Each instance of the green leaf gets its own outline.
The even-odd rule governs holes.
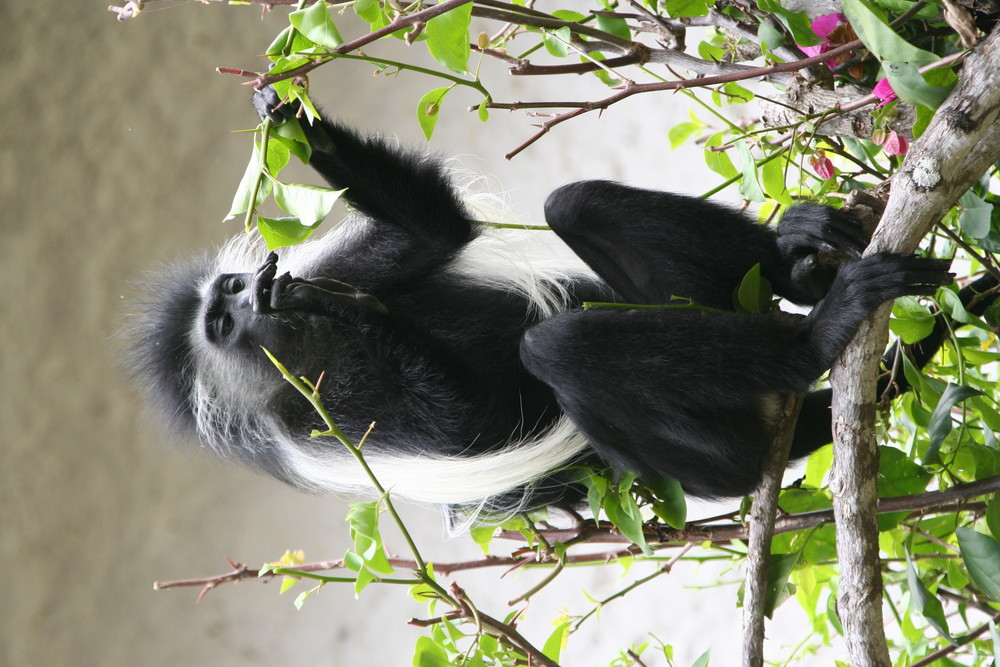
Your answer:
[[[833,457],[833,450],[832,446],[824,446],[814,451],[808,458],[806,463],[804,484],[814,488],[820,488],[825,477],[831,468]]]
[[[428,636],[422,636],[417,639],[412,665],[415,667],[450,667],[452,663],[449,661],[447,651]]]
[[[481,549],[485,555],[489,555],[489,548],[496,530],[494,526],[477,524],[472,526],[469,531],[472,539]]]
[[[892,318],[890,322],[890,330],[901,338],[905,344],[912,344],[925,338],[932,332],[934,325],[934,315],[914,297],[901,297],[894,302],[892,309]]]
[[[604,31],[615,35],[623,39],[631,39],[631,34],[627,24],[624,18],[608,16],[604,14],[597,14],[596,19],[597,27]]]
[[[276,177],[287,164],[290,158],[290,151],[287,145],[280,140],[275,140],[275,137],[271,136],[267,144],[266,166],[268,172],[272,177]],[[276,128],[272,128],[272,133],[275,132]]]
[[[471,18],[472,3],[470,2],[450,10],[429,20],[426,25],[425,31],[428,51],[440,64],[456,72],[463,73],[468,73],[468,61],[471,51],[469,36],[469,29]]]
[[[790,554],[771,554],[768,564],[768,580],[767,589],[764,601],[764,613],[769,618],[773,618],[774,610],[789,596],[788,585],[789,576],[798,562],[802,551]]]
[[[763,49],[767,51],[772,51],[784,45],[785,43],[785,35],[773,25],[769,22],[765,21],[758,26],[758,38]]]
[[[968,312],[958,295],[957,292],[946,288],[939,291],[938,295],[943,309],[955,320],[964,324],[972,326],[987,332],[991,331],[990,327],[980,318]]]
[[[308,164],[311,157],[312,149],[297,119],[289,119],[276,127],[272,126],[269,148],[272,142],[283,144],[288,151],[300,159],[304,164]]]
[[[904,452],[893,447],[883,446],[879,448],[879,475],[876,481],[878,497],[905,496],[923,492],[932,476],[925,468],[910,460]],[[908,515],[905,511],[896,513],[880,514],[877,518],[880,531],[892,530]]]
[[[902,14],[912,9],[917,3],[913,0],[875,0],[876,4],[881,8],[897,14]],[[940,10],[935,3],[929,2],[913,16],[913,19],[927,20],[938,18]]]
[[[744,311],[757,314],[769,312],[773,293],[771,283],[761,275],[761,267],[759,263],[753,266],[742,279],[736,291],[736,304]]]
[[[954,86],[940,87],[930,85],[915,67],[911,63],[891,61],[884,61],[883,64],[885,73],[894,91],[903,100],[915,105],[921,105],[933,110],[938,108],[943,101],[947,98]]]
[[[426,140],[430,140],[439,117],[441,103],[447,93],[451,90],[450,86],[433,89],[424,95],[418,103],[417,113],[418,121],[424,133]]]
[[[962,213],[959,219],[959,224],[962,230],[967,236],[977,239],[985,238],[990,233],[991,225],[991,217],[995,207],[981,198],[970,189],[958,200],[962,208]]]
[[[307,8],[289,13],[289,22],[304,35],[317,44],[331,49],[336,48],[343,44],[343,40],[330,14],[326,0],[319,0]]]
[[[952,429],[951,409],[958,403],[970,397],[982,395],[982,392],[971,387],[949,383],[934,409],[928,428],[928,433],[930,437],[930,443],[924,457],[923,463],[926,465],[937,461],[939,450],[945,439]]]
[[[741,139],[735,143],[741,158],[741,165],[740,169],[742,176],[739,188],[740,194],[747,200],[759,203],[765,201],[765,198],[757,177],[757,167],[746,141]]]
[[[792,11],[784,8],[778,0],[758,0],[758,6],[762,11],[769,12],[787,28],[791,34],[795,43],[801,46],[815,46],[823,42],[812,29],[808,15],[800,11]]]
[[[955,641],[950,634],[943,607],[939,599],[930,593],[922,581],[909,553],[907,553],[908,572],[907,570],[908,585],[911,595],[910,606],[923,616],[928,623],[943,637],[954,645]]]
[[[991,537],[965,527],[960,527],[955,531],[963,560],[973,581],[982,592],[994,601],[1000,601],[1000,543]]]
[[[622,535],[641,548],[644,554],[649,556],[652,552],[646,541],[642,528],[643,520],[638,506],[630,493],[631,481],[622,480],[619,484],[618,493],[608,493],[603,500],[603,509],[609,520],[618,528]]]
[[[652,505],[653,513],[673,528],[680,530],[686,526],[686,514],[687,510],[685,494],[679,482],[674,477],[662,476],[651,480],[643,480],[644,484],[652,491],[656,498]]]
[[[567,632],[572,622],[566,621],[557,626],[551,634],[546,640],[542,648],[542,653],[554,662],[558,662],[560,657],[561,651],[564,647],[568,637]]]
[[[872,53],[882,62],[902,62],[917,66],[929,64],[936,61],[939,56],[911,45],[894,31],[885,20],[883,13],[873,6],[866,0],[842,0],[841,5],[844,12],[858,36]]]
[[[727,51],[723,48],[707,41],[701,41],[698,45],[698,52],[700,57],[705,60],[712,62],[719,62],[724,61],[727,56]]]
[[[745,88],[734,82],[725,84],[722,88],[723,92],[730,96],[730,101],[734,103],[747,103],[753,100],[755,96],[753,92]]]
[[[572,33],[569,27],[562,27],[552,31],[546,31],[543,36],[543,42],[546,49],[551,55],[558,57],[566,57],[569,52],[569,46],[571,39]]]
[[[270,56],[275,56],[286,55],[290,52],[290,48],[293,35],[293,27],[289,25],[284,28],[275,38],[265,51],[265,55]]]
[[[299,219],[302,224],[308,227],[313,227],[324,219],[345,190],[333,190],[329,188],[304,184],[285,184],[274,182],[274,197],[276,202],[283,210]]]
[[[1000,496],[995,496],[990,500],[986,514],[986,522],[994,538],[1000,537]]]
[[[671,149],[676,149],[702,127],[701,124],[693,122],[681,122],[671,128],[668,133],[668,138],[670,142]]]
[[[270,250],[297,245],[307,239],[315,231],[315,227],[304,226],[297,218],[271,218],[257,215],[257,228],[269,251]]]
[[[613,87],[620,84],[622,80],[605,69],[598,68],[591,73],[605,85],[609,87]],[[606,59],[604,54],[597,51],[593,51],[585,56],[581,54],[579,59],[581,63],[588,63],[592,61],[602,61]]]
[[[225,219],[231,219],[236,216],[246,213],[251,207],[255,208],[261,204],[270,192],[271,186],[271,179],[263,178],[258,189],[256,197],[251,204],[251,190],[260,172],[260,150],[255,141],[251,158],[247,166],[233,199],[230,210]]]
[[[607,481],[602,477],[592,473],[588,478],[591,483],[587,485],[588,491],[588,504],[595,521],[597,520],[600,515],[603,506],[604,500],[608,490],[607,485]]]
[[[320,587],[317,586],[313,588],[303,592],[298,596],[294,602],[296,609],[300,610],[309,596],[318,591]]]
[[[478,108],[478,119],[482,122],[486,122],[489,117],[489,110],[487,106],[492,100],[491,97],[488,96],[481,102]]]
[[[714,0],[665,0],[665,4],[668,15],[672,18],[690,17],[694,17],[706,15],[710,6],[715,4]]]
[[[926,129],[934,115],[935,111],[923,106],[915,106],[916,120],[912,129],[913,135],[915,139],[920,137]]]
[[[786,187],[784,170],[786,161],[780,158],[771,160],[762,165],[760,169],[761,179],[764,190],[767,195],[784,206],[788,207],[793,205],[793,201],[791,196]]]
[[[563,21],[574,22],[584,22],[588,17],[582,13],[570,10],[556,10],[552,12],[552,16]]]
[[[366,586],[377,578],[376,574],[390,574],[394,571],[386,556],[378,527],[379,501],[351,503],[347,518],[354,547],[345,554],[344,561],[347,567],[357,572],[355,587],[356,594],[360,593]]]
[[[373,30],[384,27],[389,24],[389,19],[383,6],[379,0],[355,0],[353,6],[355,13],[370,25]]]
[[[709,662],[711,654],[711,649],[708,649],[699,656],[692,665],[692,667],[709,667]]]

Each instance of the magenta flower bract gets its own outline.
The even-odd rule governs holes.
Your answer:
[[[873,89],[872,93],[880,100],[879,107],[883,106],[898,98],[887,78],[883,78],[878,81]]]
[[[896,131],[890,130],[881,145],[885,153],[889,155],[894,155],[898,156],[905,155],[908,149],[908,141],[905,136],[899,135]]]
[[[811,23],[810,27],[823,42],[820,44],[812,46],[799,46],[800,50],[808,56],[815,56],[825,53],[830,50],[830,43],[828,37],[830,33],[847,20],[843,14],[835,13],[817,16]],[[825,63],[831,68],[836,64],[832,60]]]
[[[835,173],[835,169],[831,160],[822,153],[819,152],[808,160],[816,175],[825,180],[833,179]]]

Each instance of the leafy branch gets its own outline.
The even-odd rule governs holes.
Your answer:
[[[970,503],[970,499],[1000,493],[1000,475],[967,484],[957,485],[948,489],[903,496],[880,498],[877,504],[877,514],[911,513],[912,518],[954,513],[961,510],[980,511],[986,507],[983,503]],[[681,530],[653,521],[647,522],[644,531],[651,546],[655,550],[687,545],[698,545],[708,543],[727,544],[735,540],[748,540],[751,532],[744,522],[707,523],[702,520],[687,523]],[[571,529],[541,528],[537,534],[551,544],[576,545],[617,543],[631,544],[610,521],[586,521]],[[528,555],[502,557],[490,554],[479,559],[453,562],[434,562],[434,572],[446,575],[464,571],[487,568],[553,567],[560,560],[531,549]],[[209,590],[223,584],[252,579],[266,580],[282,574],[273,570],[265,572],[230,561],[232,571],[206,577],[159,582],[153,585],[156,590],[190,587],[203,587]],[[833,522],[834,514],[832,508],[794,514],[783,514],[776,518],[773,532],[777,535],[798,532]],[[564,555],[565,565],[601,565],[619,558],[638,556],[638,549],[634,547],[622,550]],[[308,573],[342,569],[346,567],[342,558],[296,565],[295,570]],[[526,542],[527,538],[520,531],[499,529],[496,533],[498,539]],[[389,562],[396,568],[416,569],[420,566],[414,559],[390,558]]]

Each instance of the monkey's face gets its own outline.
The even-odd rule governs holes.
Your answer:
[[[277,276],[277,254],[271,253],[263,265],[254,272],[220,274],[209,283],[203,295],[200,322],[205,341],[218,351],[258,350],[261,346],[277,354],[282,351],[292,352],[301,346],[301,336],[306,335],[315,316],[334,315],[347,309],[384,314],[386,309],[375,297],[361,292],[349,285],[329,278],[302,279],[286,273]]]
[[[274,326],[269,326],[270,313],[262,311],[258,303],[260,291],[254,287],[254,273],[234,273],[218,275],[208,287],[203,300],[203,309],[200,317],[202,330],[205,340],[214,347],[230,350],[262,346],[267,347],[273,343]]]

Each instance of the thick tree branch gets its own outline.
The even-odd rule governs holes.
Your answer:
[[[862,326],[854,340],[834,366],[831,376],[834,391],[833,414],[835,460],[831,487],[835,495],[838,555],[841,569],[838,609],[852,662],[856,667],[890,665],[882,618],[882,587],[878,558],[875,482],[878,466],[874,429],[875,375],[886,336],[886,325],[890,308],[886,304]],[[995,30],[966,61],[960,81],[919,140],[912,145],[901,169],[893,176],[891,197],[868,252],[910,252],[952,205],[1000,156],[1000,30]]]

